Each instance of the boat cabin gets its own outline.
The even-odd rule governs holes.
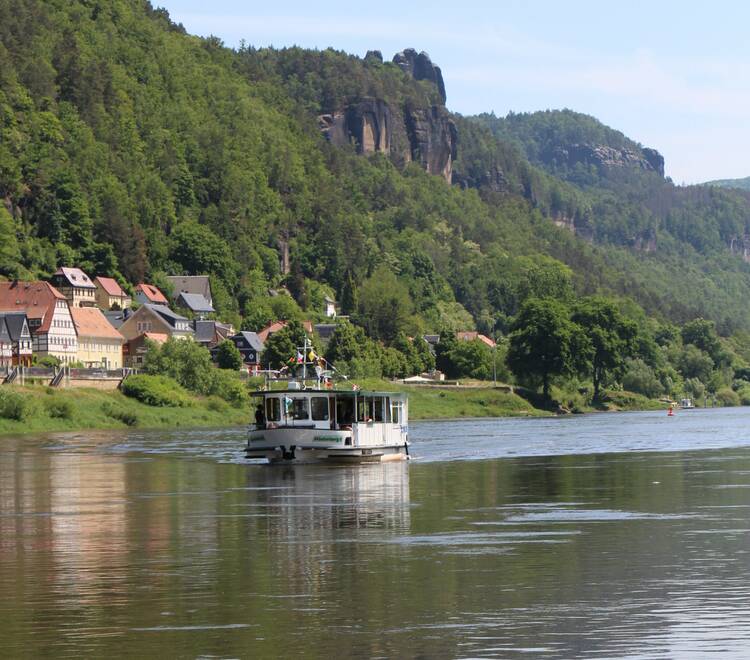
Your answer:
[[[407,399],[406,394],[377,392],[316,390],[286,391],[257,393],[263,399],[256,412],[256,425],[260,428],[297,428],[339,430],[351,430],[354,425],[395,424],[406,426],[407,422]]]

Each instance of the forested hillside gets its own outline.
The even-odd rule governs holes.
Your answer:
[[[744,177],[746,178],[734,179],[726,179],[710,181],[705,184],[706,185],[726,188],[730,188],[750,191],[750,177]]]
[[[706,187],[678,188],[663,178],[662,157],[591,118],[569,112],[466,118],[448,113],[440,71],[422,54],[407,50],[390,62],[374,51],[364,59],[331,50],[225,48],[218,39],[193,37],[144,0],[0,0],[0,229],[0,277],[47,277],[60,265],[73,265],[132,284],[167,274],[210,274],[219,315],[251,330],[274,318],[316,318],[326,293],[335,295],[344,311],[380,345],[404,347],[404,337],[428,331],[473,328],[498,337],[508,332],[525,300],[539,296],[567,300],[596,293],[615,297],[632,318],[646,319],[630,297],[653,318],[652,326],[704,316],[714,320],[723,334],[750,330],[750,266],[741,258],[750,228],[750,196]],[[292,296],[269,296],[269,291],[288,290]]]

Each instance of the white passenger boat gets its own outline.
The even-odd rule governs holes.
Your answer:
[[[277,391],[264,391],[253,394],[261,400],[256,415],[256,423],[249,433],[246,451],[247,458],[264,458],[272,462],[381,462],[408,459],[408,399],[404,393],[326,389],[302,389],[299,383],[291,382],[288,389]]]

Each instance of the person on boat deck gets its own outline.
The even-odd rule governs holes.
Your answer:
[[[256,408],[255,413],[255,420],[257,428],[265,428],[265,416],[263,407],[263,403],[259,403]]]

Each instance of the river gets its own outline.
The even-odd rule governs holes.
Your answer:
[[[368,658],[615,657],[747,656],[750,645],[750,408],[684,411],[669,419],[664,412],[605,414],[549,419],[474,420],[414,423],[411,427],[412,462],[356,467],[269,467],[242,460],[243,431],[94,432],[0,439],[0,650],[2,657]]]

